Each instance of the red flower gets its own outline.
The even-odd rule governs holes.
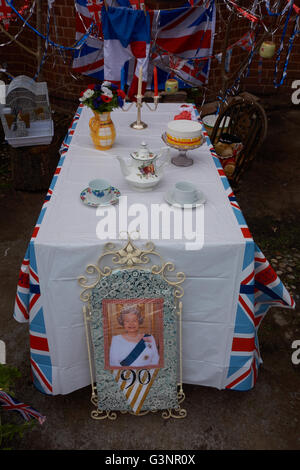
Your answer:
[[[89,86],[88,84],[88,89],[94,90],[95,86],[95,84],[90,84]]]
[[[101,95],[102,100],[106,103],[109,103],[112,99],[112,98],[108,96],[103,94],[104,95]]]
[[[121,97],[123,99],[125,99],[126,95],[124,91],[120,89],[117,90],[117,95]]]
[[[143,170],[144,174],[155,174],[155,169],[153,164],[150,164],[150,165],[143,167]]]

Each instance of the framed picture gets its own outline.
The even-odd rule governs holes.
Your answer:
[[[103,324],[104,340],[105,368],[109,370],[118,369],[142,369],[160,368],[164,367],[163,323],[163,298],[154,298],[152,299],[104,299],[102,302]]]
[[[80,279],[80,283],[84,288],[80,298],[89,304],[84,310],[91,375],[92,395],[91,401],[98,408],[90,414],[96,419],[116,419],[116,411],[127,412],[138,415],[163,409],[162,416],[166,418],[172,417],[184,417],[187,412],[179,407],[184,398],[182,387],[181,346],[181,300],[183,290],[180,285],[184,279],[184,273],[177,273],[176,281],[167,279],[164,270],[172,271],[172,263],[150,266],[148,254],[159,256],[154,250],[154,245],[148,242],[147,251],[139,250],[130,239],[124,249],[112,250],[113,244],[109,244],[110,249],[104,252],[97,265],[88,265],[86,271],[90,274],[97,274],[97,279],[89,285],[85,276]],[[112,268],[108,266],[100,267],[100,260],[109,255],[117,266]]]

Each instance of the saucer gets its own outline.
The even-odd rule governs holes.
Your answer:
[[[179,203],[174,199],[173,195],[174,189],[170,189],[165,195],[165,200],[171,205],[175,207],[185,208],[193,208],[198,207],[204,204],[206,201],[204,194],[200,191],[197,191],[197,200],[192,203]]]
[[[111,198],[109,201],[101,202],[101,200],[98,201],[100,202],[95,202],[90,200],[90,196],[91,192],[90,188],[87,188],[82,191],[80,195],[80,198],[83,203],[88,206],[94,207],[109,206],[117,203],[119,198],[121,194],[119,190],[117,188],[111,187]]]

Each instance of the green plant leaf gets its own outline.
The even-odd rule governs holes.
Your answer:
[[[14,384],[16,380],[17,379],[21,377],[21,374],[17,368],[6,364],[0,364],[0,389],[4,390],[12,395],[13,395],[13,390],[12,392],[11,388]]]

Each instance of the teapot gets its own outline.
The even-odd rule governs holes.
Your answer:
[[[127,161],[123,157],[117,156],[117,158],[120,164],[122,172],[126,180],[135,190],[148,191],[153,189],[153,187],[157,185],[163,176],[164,168],[170,161],[169,151],[169,147],[163,147],[160,154],[157,154],[150,151],[146,142],[142,142],[139,149],[137,151],[130,153],[131,161]],[[168,156],[158,164],[158,160],[160,160],[166,150]]]

